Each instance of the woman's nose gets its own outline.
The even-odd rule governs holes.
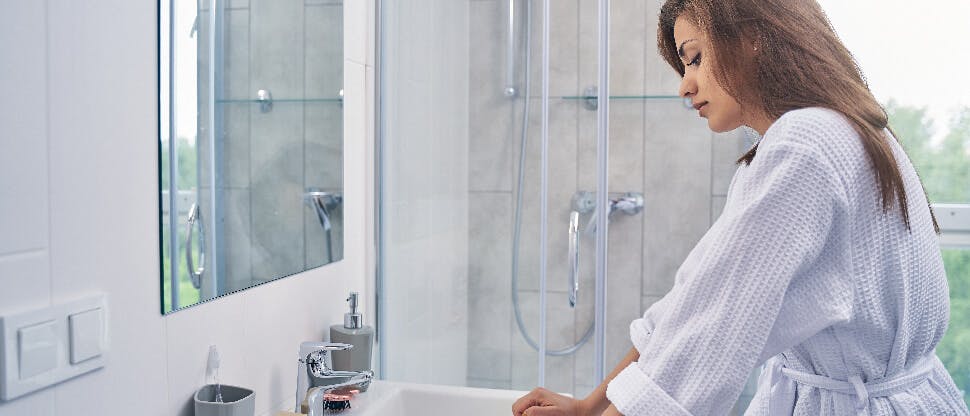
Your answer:
[[[686,75],[682,77],[682,79],[679,88],[679,96],[684,97],[689,97],[692,95],[696,94],[696,84],[693,79],[694,76]]]

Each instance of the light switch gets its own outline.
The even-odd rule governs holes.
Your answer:
[[[70,358],[71,364],[77,364],[81,362],[101,355],[102,351],[102,330],[103,326],[102,311],[101,307],[91,310],[69,315],[70,349]]]
[[[57,367],[57,338],[55,321],[49,321],[18,329],[19,378],[23,380],[47,372]]]
[[[4,402],[104,367],[110,354],[108,323],[110,316],[107,298],[104,294],[93,294],[76,300],[50,305],[46,304],[31,310],[0,314],[0,410]]]

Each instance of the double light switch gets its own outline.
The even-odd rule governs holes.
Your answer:
[[[107,309],[105,295],[97,295],[88,298],[31,311],[0,316],[0,400],[6,401],[94,370],[104,365],[107,345]]]

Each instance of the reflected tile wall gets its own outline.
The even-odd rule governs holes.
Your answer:
[[[252,235],[259,237],[252,240],[252,265],[254,281],[267,281],[303,270],[304,254],[304,238],[292,238],[302,235],[304,229],[303,174],[302,158],[304,129],[302,105],[275,105],[272,112],[262,113],[258,106],[253,105],[251,126],[252,142],[251,164],[252,168],[251,191]]]
[[[227,102],[219,104],[218,111],[222,111],[224,134],[217,151],[221,153],[220,192],[224,203],[223,217],[226,288],[236,290],[327,263],[328,242],[316,215],[302,199],[306,187],[340,191],[343,183],[342,104],[335,101],[342,86],[343,8],[341,0],[231,0],[225,12],[223,96]],[[208,185],[209,142],[204,129],[208,124],[207,113],[200,108],[199,179],[203,187]],[[332,214],[332,250],[334,260],[343,258],[343,212],[339,206]],[[276,101],[271,112],[262,112],[257,104],[243,102],[254,99],[258,89],[268,89]],[[200,33],[208,30],[208,6],[204,3],[200,18]],[[208,44],[200,41],[199,56],[207,56]],[[205,92],[208,79],[200,78],[200,90]],[[200,64],[200,74],[207,71],[204,60]],[[199,101],[203,103],[209,98],[203,93]],[[309,99],[305,104],[291,100]]]
[[[250,253],[251,247],[249,243],[250,239],[250,193],[248,189],[227,189],[226,194],[227,205],[225,225],[226,237],[223,245],[226,257],[225,268],[225,278],[227,290],[232,291],[244,289],[252,285],[252,274]]]

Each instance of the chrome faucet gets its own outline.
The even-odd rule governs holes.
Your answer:
[[[349,344],[308,341],[301,343],[298,361],[298,374],[295,411],[300,413],[302,402],[306,399],[308,406],[308,416],[321,416],[326,407],[325,394],[338,389],[350,389],[365,390],[373,378],[373,371],[343,371],[333,370],[328,363],[331,351],[346,350],[354,347]],[[325,387],[316,389],[307,397],[308,390],[314,387]]]

